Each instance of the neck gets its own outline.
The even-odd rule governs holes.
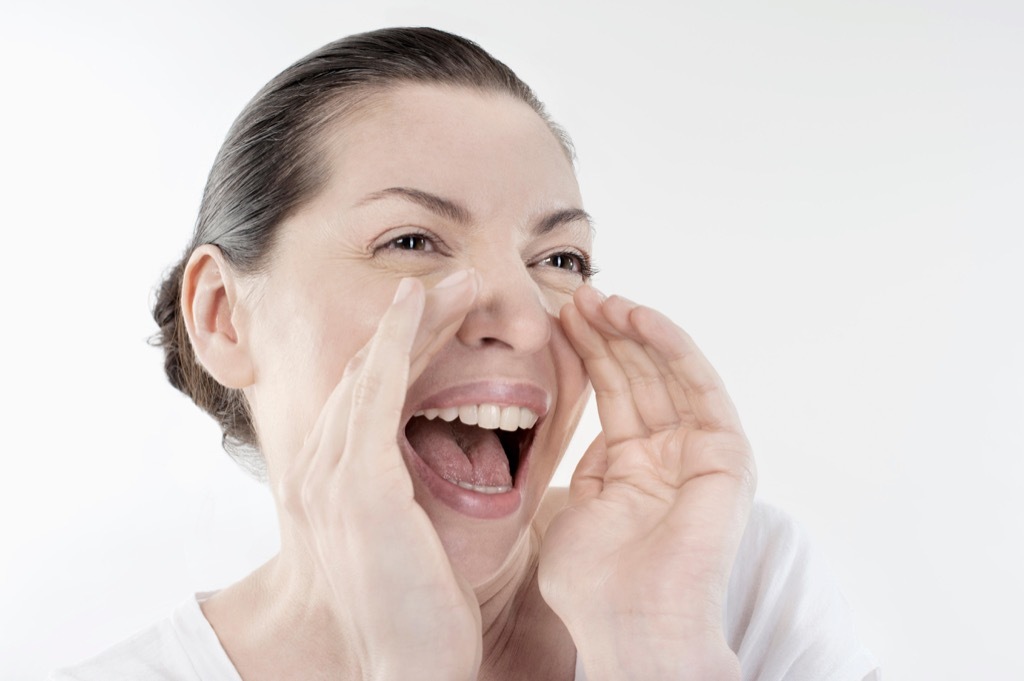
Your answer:
[[[575,664],[575,648],[565,627],[541,596],[537,581],[537,570],[540,542],[538,527],[533,526],[522,550],[515,552],[515,561],[509,570],[503,571],[502,580],[477,591],[482,616],[483,652],[479,681],[510,681],[514,679],[564,680],[573,679]]]
[[[308,576],[294,572],[276,556],[252,574],[204,602],[202,608],[238,672],[245,681],[299,677],[310,680],[348,678],[352,675],[345,658],[343,629],[322,596],[324,586]],[[566,628],[542,598],[537,583],[537,565],[543,524],[535,524],[498,573],[475,590],[481,609],[483,656],[478,681],[508,681],[526,679],[565,681],[573,678],[576,651]]]

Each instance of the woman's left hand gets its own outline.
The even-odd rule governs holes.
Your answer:
[[[726,643],[723,628],[724,600],[731,569],[747,520],[756,484],[753,456],[735,410],[718,375],[686,334],[660,313],[618,297],[604,299],[593,289],[584,285],[560,314],[564,330],[582,359],[593,384],[603,431],[582,458],[572,478],[568,504],[549,525],[541,549],[539,580],[543,596],[568,627],[590,679],[739,679],[739,663]]]

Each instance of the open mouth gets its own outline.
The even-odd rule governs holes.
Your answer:
[[[511,491],[516,487],[517,477],[523,470],[533,441],[538,415],[526,407],[497,405],[483,403],[422,410],[414,413],[405,428],[405,435],[412,449],[440,478],[460,488],[484,495],[500,495]]]

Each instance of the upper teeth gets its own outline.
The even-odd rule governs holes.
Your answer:
[[[499,429],[507,431],[532,428],[538,420],[538,415],[526,407],[512,406],[501,407],[494,404],[476,404],[440,409],[427,409],[416,412],[412,416],[422,416],[430,420],[440,417],[444,421],[450,422],[457,419],[467,425],[473,425],[486,429]]]

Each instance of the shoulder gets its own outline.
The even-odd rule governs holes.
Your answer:
[[[818,681],[860,681],[877,679],[877,665],[856,634],[851,611],[826,563],[814,550],[805,531],[790,515],[768,504],[757,502],[754,506],[734,564],[727,597],[726,626],[730,647],[737,652],[744,670],[744,678],[770,681],[785,679],[814,679]]]
[[[215,633],[203,615],[197,597],[192,597],[178,608],[173,614],[99,654],[75,666],[54,671],[48,681],[106,681],[117,678],[146,681],[241,681],[220,644]],[[197,594],[201,598],[209,594]]]
[[[759,578],[764,579],[776,576],[779,568],[788,566],[797,567],[810,550],[810,542],[803,527],[790,515],[781,509],[762,501],[756,501],[753,505],[737,556],[734,578],[738,577]]]
[[[115,678],[128,678],[144,681],[180,681],[198,679],[178,641],[170,621],[165,619],[75,666],[55,671],[50,677],[50,681],[97,681]]]

